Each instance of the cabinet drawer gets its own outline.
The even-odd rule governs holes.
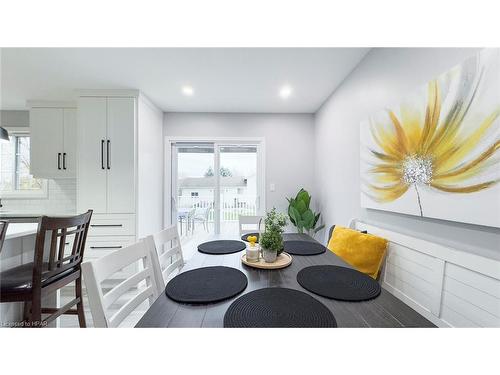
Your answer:
[[[84,258],[90,257],[94,258],[102,256],[112,251],[120,249],[128,245],[132,244],[136,242],[135,236],[119,236],[99,237],[88,236],[86,242]]]
[[[88,236],[135,236],[135,215],[96,215],[92,217],[89,231]]]
[[[135,236],[119,236],[113,237],[88,237],[86,242],[84,258],[84,261],[91,261],[111,253],[136,242]],[[137,265],[132,265],[112,275],[110,279],[125,279],[137,272]]]

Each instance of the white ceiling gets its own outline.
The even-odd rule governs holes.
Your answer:
[[[368,52],[367,48],[193,48],[24,48],[7,49],[3,48],[1,57],[1,109],[24,109],[26,100],[73,100],[75,89],[139,89],[164,111],[193,112],[221,112],[314,113],[332,92]],[[278,94],[283,85],[290,85],[293,90],[289,98],[284,101]],[[183,95],[181,89],[184,84],[194,88],[194,96],[188,97]]]

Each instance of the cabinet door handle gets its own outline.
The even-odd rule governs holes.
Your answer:
[[[110,167],[110,140],[107,140],[107,168],[109,171]]]
[[[63,156],[63,168],[64,170],[68,169],[66,167],[66,154],[64,151]]]
[[[90,246],[90,249],[120,249],[123,247],[121,246]]]
[[[120,224],[91,224],[91,227],[121,227],[124,225]]]
[[[58,153],[58,169],[61,170],[61,153]]]
[[[103,138],[101,141],[101,167],[104,171],[105,168],[104,163],[104,145],[105,141]]]

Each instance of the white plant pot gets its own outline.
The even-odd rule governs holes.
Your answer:
[[[264,248],[262,248],[262,255],[264,259],[264,261],[268,263],[272,263],[276,261],[277,256],[277,252],[273,250],[269,250]]]

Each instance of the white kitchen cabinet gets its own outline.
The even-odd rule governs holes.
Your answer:
[[[34,177],[41,178],[74,178],[76,174],[76,109],[74,103],[58,102],[27,102],[30,109],[30,172]]]
[[[132,97],[81,97],[79,101],[78,114],[78,199],[78,211],[82,212],[90,208],[96,213],[118,214],[135,213],[135,159],[136,99]]]
[[[107,98],[107,116],[108,132],[106,149],[107,151],[107,167],[108,171],[107,192],[107,209],[108,213],[128,213],[135,212],[135,121],[135,98]]]
[[[89,209],[94,210],[87,239],[84,260],[92,260],[135,242],[140,238],[163,229],[163,112],[136,90],[79,90],[78,108],[77,207],[77,212],[84,212]],[[125,272],[114,276],[120,280],[136,268],[132,267]]]
[[[107,172],[105,164],[105,145],[107,133],[107,102],[106,98],[88,97],[79,99],[78,106],[78,163],[77,186],[77,200],[78,212],[84,212],[88,209],[92,209],[97,213],[107,213]]]

